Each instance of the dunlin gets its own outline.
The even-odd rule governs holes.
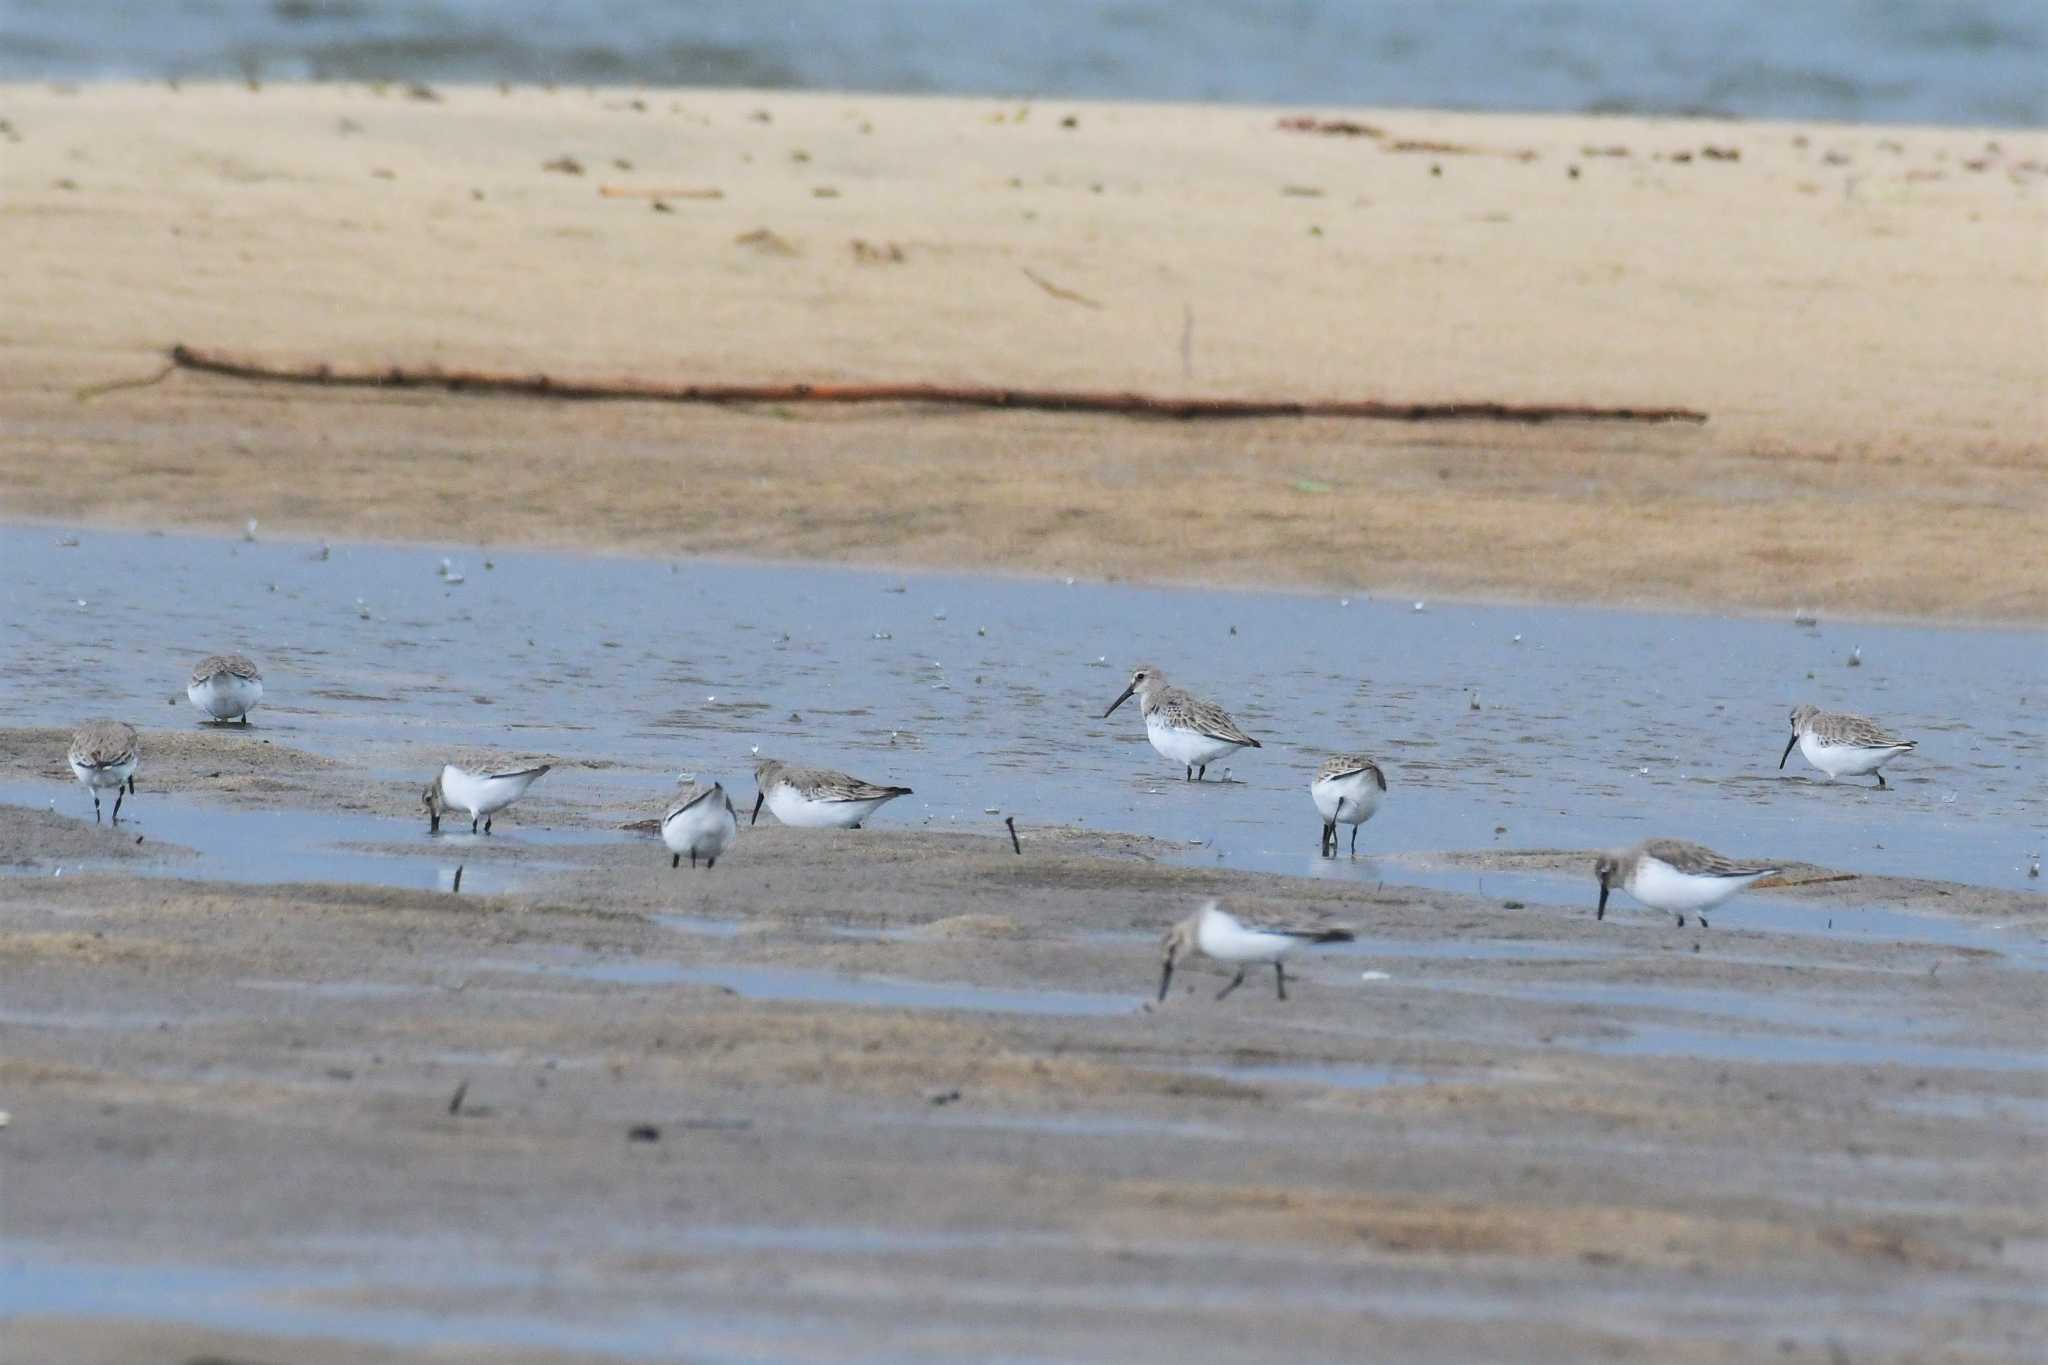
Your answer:
[[[1324,857],[1335,857],[1338,824],[1347,823],[1352,826],[1351,851],[1355,855],[1358,827],[1376,813],[1387,790],[1387,782],[1381,767],[1369,757],[1358,754],[1339,754],[1327,759],[1310,785],[1311,796],[1324,821],[1320,851]]]
[[[1784,768],[1795,745],[1807,761],[1833,780],[1843,776],[1876,775],[1878,789],[1888,787],[1880,768],[1892,759],[1915,748],[1917,742],[1896,737],[1868,718],[1856,714],[1824,711],[1810,704],[1802,704],[1790,713],[1791,736],[1781,757],[1780,770]]]
[[[133,777],[139,763],[138,733],[132,725],[112,720],[94,720],[75,731],[68,753],[69,766],[80,782],[85,785],[92,796],[97,824],[101,815],[101,791],[110,787],[115,793],[110,820],[116,825],[124,794],[133,794]]]
[[[257,705],[263,694],[262,676],[256,664],[245,656],[238,654],[209,656],[198,664],[191,673],[187,693],[192,704],[213,722],[240,720],[247,725],[249,711]]]
[[[430,831],[438,832],[444,810],[471,813],[473,833],[477,833],[480,821],[483,834],[491,833],[491,817],[510,806],[540,777],[550,770],[551,764],[523,770],[497,773],[474,773],[452,764],[446,764],[422,795],[422,802],[430,816]]]
[[[694,869],[699,858],[704,858],[706,867],[712,867],[737,838],[736,809],[722,786],[715,782],[707,786],[701,782],[693,784],[670,806],[661,823],[661,837],[672,853],[672,868],[678,867],[683,856],[688,855]]]
[[[1356,936],[1350,929],[1315,920],[1256,912],[1233,914],[1222,909],[1216,900],[1207,901],[1193,914],[1171,927],[1162,940],[1162,968],[1158,999],[1164,1002],[1178,958],[1196,953],[1237,968],[1234,978],[1216,995],[1219,1001],[1242,984],[1252,965],[1271,964],[1276,972],[1276,990],[1279,1000],[1287,999],[1283,959],[1302,944],[1350,941]]]
[[[783,824],[796,827],[856,829],[884,803],[913,792],[907,787],[875,784],[838,771],[790,766],[776,760],[764,759],[757,764],[755,774],[759,793],[749,823],[757,822],[763,803]]]
[[[1645,906],[1674,914],[1682,928],[1687,912],[1697,913],[1702,927],[1709,926],[1705,913],[1759,880],[1783,869],[1736,862],[1694,842],[1671,839],[1651,839],[1624,850],[1601,854],[1594,867],[1601,890],[1595,919],[1603,919],[1610,891],[1619,887]]]
[[[1105,719],[1135,693],[1138,697],[1150,744],[1163,756],[1185,767],[1185,780],[1201,780],[1209,763],[1242,747],[1262,747],[1259,741],[1245,734],[1221,707],[1169,684],[1158,667],[1147,664],[1134,669],[1130,683],[1103,714]]]

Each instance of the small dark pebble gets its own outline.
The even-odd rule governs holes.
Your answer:
[[[1517,910],[1526,908],[1524,903],[1517,900],[1507,900],[1503,902],[1503,908],[1513,910]]]
[[[1064,129],[1078,129],[1078,117],[1074,115],[1068,115],[1061,119],[1060,127]]]
[[[661,1135],[659,1127],[649,1124],[638,1124],[629,1128],[628,1135],[629,1141],[649,1143],[658,1142]]]
[[[929,1103],[935,1106],[941,1106],[956,1102],[961,1099],[961,1092],[956,1089],[929,1092],[926,1097]]]

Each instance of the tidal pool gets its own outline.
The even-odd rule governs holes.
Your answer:
[[[16,724],[68,725],[102,712],[152,726],[194,724],[179,696],[189,664],[211,650],[245,650],[265,666],[266,696],[254,719],[277,741],[343,757],[415,742],[480,745],[608,759],[616,769],[558,774],[553,793],[623,804],[657,801],[680,770],[721,779],[749,805],[756,752],[915,787],[875,819],[995,833],[1014,815],[1027,842],[1034,825],[1071,824],[1159,836],[1186,861],[1571,901],[1585,889],[1552,879],[1404,866],[1403,851],[1623,844],[1654,833],[1696,838],[1732,854],[2030,890],[2029,855],[2048,850],[2048,785],[2041,780],[2048,641],[2040,632],[1781,620],[1394,600],[1364,594],[1251,592],[712,561],[658,561],[446,547],[398,547],[99,532],[11,526],[0,533],[8,570],[0,699]],[[1149,748],[1134,705],[1101,717],[1141,659],[1224,705],[1265,746],[1221,761],[1196,785]],[[1893,791],[1777,766],[1790,706],[1804,700],[1871,713],[1921,744],[1889,770]],[[1360,859],[1321,860],[1307,781],[1324,754],[1356,748],[1378,754],[1390,772],[1390,799],[1360,836]]]

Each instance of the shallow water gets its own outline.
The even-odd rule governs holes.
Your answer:
[[[522,0],[230,0],[139,6],[114,0],[15,0],[0,31],[0,76],[11,78],[226,75],[280,79],[391,78],[783,86],[891,91],[1561,110],[1727,111],[1738,115],[2025,124],[2045,118],[2040,68],[2048,43],[2039,7],[2017,0],[1813,0],[1792,6],[1755,0],[1596,0],[1535,4],[1520,0],[1448,0],[1428,6],[1301,0],[1279,7],[1210,0],[1043,0],[1027,7],[961,0],[873,0],[854,6],[799,0],[768,6],[613,0],[595,23],[587,9]]]
[[[680,770],[723,779],[744,800],[756,751],[915,786],[874,819],[996,834],[1014,813],[1028,854],[1033,824],[1074,824],[1160,836],[1191,862],[1367,882],[1417,882],[1573,905],[1592,894],[1566,879],[1416,867],[1395,856],[1320,860],[1306,782],[1324,753],[1363,747],[1389,767],[1389,800],[1361,835],[1361,851],[1600,846],[1662,833],[1694,837],[1731,853],[2033,891],[2027,855],[2048,846],[2048,784],[2042,784],[2045,637],[2040,632],[1786,622],[1565,608],[1428,605],[1329,595],[1158,589],[1044,580],[400,547],[338,546],[324,559],[307,543],[85,532],[68,548],[51,527],[0,530],[8,575],[0,699],[15,724],[67,725],[107,712],[152,725],[194,723],[179,695],[188,664],[210,650],[244,649],[265,665],[267,692],[254,719],[276,741],[342,757],[395,743],[482,745],[613,760],[618,769],[558,774],[555,795],[628,807],[656,802]],[[1138,659],[1158,661],[1265,739],[1191,784],[1147,745],[1134,704],[1100,718]],[[1802,698],[1876,714],[1923,746],[1893,765],[1891,792],[1776,769],[1789,706]],[[321,876],[311,852],[274,869],[282,877]],[[1732,923],[1772,900],[1755,892],[1722,908]],[[178,800],[160,795],[137,821],[177,819]],[[77,795],[76,784],[49,783],[28,794],[36,804]],[[466,574],[451,587],[435,571],[445,551]]]
[[[559,974],[592,981],[641,986],[680,984],[720,986],[744,998],[871,1007],[1076,1016],[1129,1014],[1140,1010],[1140,997],[1060,990],[1008,989],[819,970],[731,964],[690,965],[660,959],[638,958],[621,960],[478,964],[478,969]]]
[[[591,834],[567,835],[528,825],[483,837],[461,832],[430,836],[422,821],[401,821],[333,810],[278,806],[250,807],[143,788],[123,803],[119,828],[125,833],[192,850],[197,856],[150,860],[91,860],[11,871],[40,875],[110,868],[133,874],[257,883],[328,882],[386,885],[411,889],[454,891],[459,869],[463,894],[505,892],[567,864],[533,859],[491,863],[490,855],[539,845],[593,842]],[[84,791],[76,784],[0,782],[0,804],[38,807],[76,815]]]

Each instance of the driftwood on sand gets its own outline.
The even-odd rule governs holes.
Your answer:
[[[582,400],[654,401],[724,405],[816,403],[839,404],[904,404],[1108,414],[1187,420],[1289,417],[1321,417],[1413,422],[1460,420],[1531,424],[1565,421],[1648,423],[1702,423],[1706,413],[1678,407],[1610,407],[1575,404],[1528,404],[1478,400],[1419,402],[1151,395],[1133,392],[1042,389],[930,383],[695,383],[403,366],[354,367],[324,363],[285,363],[177,344],[170,351],[171,367],[256,382],[409,389],[442,389],[450,392]],[[154,381],[123,381],[94,388],[102,392]]]

